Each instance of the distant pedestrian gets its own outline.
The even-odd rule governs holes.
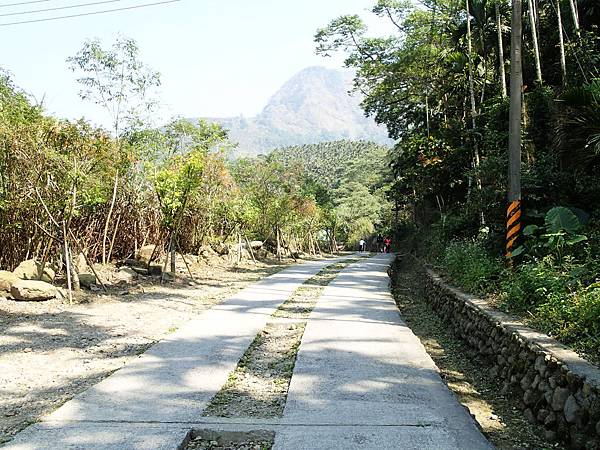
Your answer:
[[[384,252],[386,253],[390,253],[391,251],[391,239],[388,237],[386,237],[384,241]]]
[[[364,239],[361,239],[359,242],[359,250],[360,252],[364,252],[365,250],[366,243]]]
[[[378,235],[376,239],[376,248],[378,252],[384,252],[384,250],[383,237],[380,235]]]

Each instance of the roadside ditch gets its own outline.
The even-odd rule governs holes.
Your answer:
[[[393,285],[393,294],[403,320],[419,338],[439,369],[441,377],[462,404],[466,406],[492,444],[501,450],[524,449],[549,450],[566,448],[561,444],[548,442],[544,437],[544,427],[530,423],[511,395],[503,390],[503,384],[489,372],[489,366],[478,353],[462,341],[430,306],[425,300],[424,288],[418,280],[422,279],[413,265],[398,259],[392,267],[391,274]]]

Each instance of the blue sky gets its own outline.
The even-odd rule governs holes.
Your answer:
[[[78,99],[76,77],[68,68],[65,59],[79,50],[86,39],[97,37],[108,47],[119,33],[137,40],[141,50],[141,59],[162,75],[161,100],[164,105],[162,116],[229,116],[243,114],[249,117],[259,112],[273,93],[296,72],[311,65],[341,66],[341,58],[323,58],[315,55],[312,38],[316,30],[341,14],[354,13],[365,15],[375,0],[183,0],[177,3],[122,12],[14,26],[0,27],[0,40],[2,47],[0,66],[12,73],[15,83],[38,99],[43,98],[48,112],[67,118],[85,117],[96,123],[105,123],[102,111]],[[153,0],[122,0],[106,5],[25,16],[0,16],[0,23],[42,17],[149,3]],[[1,6],[25,0],[0,0],[0,14],[59,6],[87,3],[93,0],[48,0],[40,3],[10,7]],[[385,32],[386,28],[374,22],[369,22],[375,33]]]

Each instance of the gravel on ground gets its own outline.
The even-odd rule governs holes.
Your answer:
[[[210,441],[201,438],[197,438],[190,441],[185,450],[270,450],[274,443],[267,441],[247,441],[224,444],[220,444],[216,441]]]
[[[426,350],[439,368],[441,377],[475,419],[488,439],[500,450],[525,449],[545,450],[565,448],[557,443],[550,443],[543,438],[543,428],[527,421],[513,399],[501,392],[502,385],[493,377],[488,374],[488,366],[479,355],[452,333],[448,326],[430,307],[423,297],[422,291],[415,281],[420,279],[408,264],[396,263],[392,275],[394,279],[393,294],[403,319],[420,339]]]
[[[204,416],[225,417],[248,417],[269,418],[282,416],[298,350],[306,324],[307,319],[326,285],[334,279],[341,270],[358,259],[347,259],[325,268],[305,282],[272,314],[273,318],[256,337],[221,390],[215,395],[203,413]]]
[[[204,431],[197,432],[193,430],[184,450],[271,450],[274,442],[274,433],[261,431],[257,432],[232,432]]]
[[[191,265],[195,281],[191,281],[186,274],[179,274],[175,280],[162,285],[150,277],[141,277],[132,284],[114,284],[107,294],[85,291],[78,294],[73,304],[57,299],[44,302],[19,302],[0,297],[0,444],[9,440],[16,433],[107,376],[191,319],[246,286],[289,265],[272,261],[265,263],[211,266],[199,263]]]

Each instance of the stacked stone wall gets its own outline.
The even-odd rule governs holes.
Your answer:
[[[421,265],[420,271],[426,300],[433,308],[452,328],[456,334],[482,355],[489,365],[490,375],[500,380],[503,392],[513,396],[529,421],[544,425],[546,439],[564,441],[570,448],[579,449],[600,450],[600,370],[557,341],[524,325],[516,319],[495,309],[484,300],[464,293],[448,285],[439,275]]]

